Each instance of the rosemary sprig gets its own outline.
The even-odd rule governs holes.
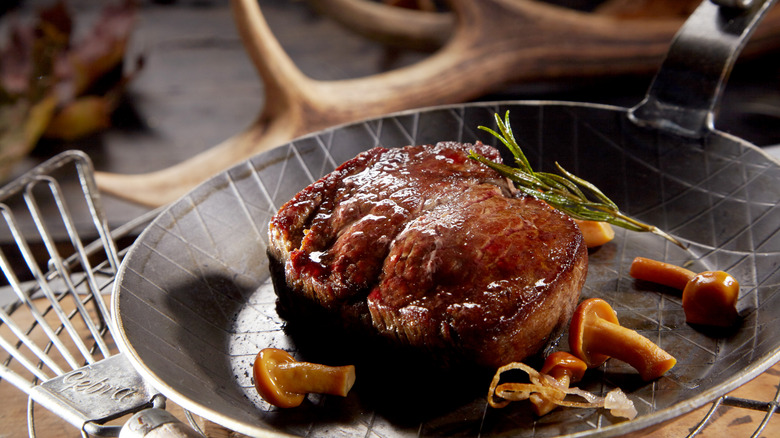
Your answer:
[[[503,121],[497,113],[495,117],[499,132],[484,126],[477,127],[490,133],[499,139],[510,151],[514,157],[516,167],[494,162],[470,150],[469,157],[494,169],[514,182],[516,187],[525,194],[541,199],[557,209],[576,219],[606,222],[632,231],[653,233],[662,237],[685,249],[684,244],[655,226],[647,224],[623,214],[615,203],[593,184],[566,171],[559,163],[555,163],[560,175],[551,173],[534,171],[522,150],[514,138],[509,120],[508,110]]]

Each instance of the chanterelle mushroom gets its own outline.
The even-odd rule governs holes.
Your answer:
[[[697,274],[687,269],[671,264],[641,257],[636,257],[632,262],[629,274],[634,278],[649,281],[682,290],[682,303],[687,323],[724,327],[733,326],[739,319],[737,308],[737,302],[739,295],[739,283],[734,277],[723,271],[705,271]]]
[[[275,406],[283,408],[295,407],[301,404],[307,393],[319,393],[346,396],[356,379],[354,365],[335,367],[305,362],[298,362],[286,351],[273,348],[267,348],[260,351],[257,356],[253,368],[253,375],[256,389],[263,399]]]
[[[570,383],[579,381],[583,376],[587,368],[587,364],[583,361],[570,353],[559,351],[551,354],[547,357],[540,373],[556,380],[558,385],[562,388],[568,388]],[[534,393],[530,395],[529,399],[532,404],[534,412],[539,416],[544,415],[559,405],[541,394]],[[562,392],[559,400],[562,400],[566,393]]]
[[[683,290],[682,297],[683,308],[686,316],[686,321],[692,324],[699,324],[726,327],[732,326],[739,320],[739,316],[736,305],[739,294],[739,284],[735,278],[723,271],[705,271],[694,276],[686,285]]]
[[[676,359],[651,341],[633,330],[621,326],[613,309],[606,301],[598,298],[591,298],[582,302],[575,311],[571,321],[569,335],[569,343],[572,353],[581,359],[591,367],[598,367],[611,357],[624,361],[636,369],[644,381],[652,380],[663,375],[676,364]]]

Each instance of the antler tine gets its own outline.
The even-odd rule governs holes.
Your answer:
[[[409,9],[390,6],[375,2],[355,0],[308,0],[309,4],[315,9],[356,33],[389,46],[400,47],[413,50],[430,51],[436,50],[443,46],[449,39],[453,31],[455,18],[452,13],[444,12],[417,11]]]
[[[430,12],[395,7],[387,4],[362,0],[306,0],[313,8],[356,33],[386,45],[415,50],[425,50],[430,51],[438,49],[447,42],[455,24],[453,14],[449,12]],[[639,0],[607,0],[592,11],[591,15],[600,14],[609,15],[623,18],[627,17],[636,18],[646,14],[655,19],[661,18],[673,20],[677,23],[677,28],[681,25],[686,15],[683,11],[690,13],[700,0],[652,0],[648,2]],[[641,21],[633,24],[642,25]],[[520,2],[526,0],[514,0]]]
[[[142,174],[121,174],[97,171],[95,175],[98,187],[104,192],[140,204],[154,207],[164,205],[178,198],[209,177],[252,155],[271,148],[301,134],[301,107],[295,103],[297,94],[306,88],[305,83],[310,80],[297,68],[273,35],[255,0],[231,0],[234,19],[246,51],[258,71],[264,86],[265,104],[258,118],[245,130],[206,150],[184,161],[160,170]]]
[[[656,20],[640,23],[602,15],[584,13],[534,1],[502,0],[450,0],[456,23],[450,39],[443,47],[424,60],[413,65],[368,77],[336,81],[318,81],[305,76],[284,52],[267,26],[256,0],[232,0],[239,32],[266,88],[266,106],[256,121],[243,132],[208,150],[172,167],[148,174],[134,175],[97,174],[97,184],[106,192],[146,205],[160,205],[173,201],[207,178],[251,156],[301,135],[335,125],[411,108],[466,101],[488,93],[509,82],[544,78],[584,75],[649,72],[657,68],[679,26],[678,21]]]
[[[415,11],[363,0],[308,0],[309,4],[322,13],[354,32],[390,46],[416,50],[432,51],[438,49],[448,40],[454,26],[454,18],[450,12]],[[676,32],[690,13],[698,6],[701,0],[606,0],[583,17],[599,15],[619,18],[630,34],[638,31],[642,33],[646,22],[652,20],[651,26],[656,28],[658,20],[664,20],[672,32]],[[768,38],[777,41],[777,27],[780,23],[780,7],[772,14],[771,12],[748,45],[748,53],[765,51],[760,46],[759,41]],[[517,2],[524,2],[528,0],[513,0]],[[673,35],[668,35],[669,41]]]
[[[671,17],[686,18],[702,2],[699,0],[606,0],[595,7],[594,12],[623,17],[638,18],[653,18]]]
[[[174,201],[207,178],[247,158],[298,136],[330,126],[413,107],[461,101],[478,96],[494,81],[487,79],[484,86],[463,87],[463,78],[454,83],[446,77],[457,77],[457,65],[467,59],[467,52],[456,48],[449,50],[446,55],[432,57],[414,66],[365,78],[337,81],[316,81],[306,76],[294,65],[273,36],[255,0],[232,0],[236,23],[245,46],[263,81],[266,92],[266,104],[258,119],[244,131],[209,149],[182,162],[161,170],[143,174],[125,175],[96,171],[96,181],[102,191],[143,205],[158,206]],[[469,10],[475,14],[481,9],[473,4]],[[461,1],[467,5],[475,0]]]

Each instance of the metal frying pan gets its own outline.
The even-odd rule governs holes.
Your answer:
[[[712,121],[726,77],[751,29],[775,1],[731,2],[726,7],[707,0],[695,11],[679,33],[645,100],[634,108],[554,102],[504,102],[457,105],[405,112],[311,134],[249,160],[206,182],[163,212],[142,234],[120,267],[112,299],[121,348],[139,371],[170,399],[199,415],[243,434],[264,436],[280,434],[386,436],[422,435],[613,436],[654,426],[707,403],[746,382],[780,359],[780,341],[776,326],[780,313],[780,164],[753,145],[714,129]],[[309,396],[304,406],[290,410],[273,409],[256,395],[250,376],[255,354],[263,347],[279,347],[305,358],[322,354],[318,333],[292,333],[277,314],[265,251],[267,221],[280,205],[305,186],[363,150],[377,145],[392,147],[448,140],[493,142],[477,125],[492,126],[492,115],[510,110],[514,133],[537,169],[549,169],[554,161],[599,186],[630,215],[659,226],[687,244],[687,251],[652,235],[619,231],[614,241],[592,252],[584,297],[599,296],[613,304],[622,323],[651,338],[679,360],[668,375],[650,384],[639,381],[634,373],[616,360],[590,373],[581,386],[600,394],[618,385],[632,398],[640,414],[634,421],[623,421],[596,409],[559,409],[537,420],[520,404],[498,410],[485,408],[485,386],[474,390],[468,384],[474,376],[458,376],[448,387],[456,397],[396,384],[398,372],[375,373],[370,363],[357,369],[357,384],[347,398]],[[678,293],[631,280],[626,271],[634,256],[645,256],[678,264],[691,263],[691,270],[723,269],[741,280],[740,308],[745,320],[733,332],[703,332],[686,324]]]

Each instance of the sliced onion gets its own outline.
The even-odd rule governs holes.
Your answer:
[[[565,386],[553,377],[538,372],[529,366],[519,362],[513,362],[498,369],[491,382],[488,394],[488,404],[494,408],[503,408],[513,401],[521,401],[529,398],[534,394],[557,405],[562,406],[580,408],[604,408],[609,410],[612,415],[629,419],[636,418],[637,412],[632,401],[618,388],[611,390],[604,398],[579,388]],[[522,370],[528,374],[530,383],[500,383],[501,374],[507,371],[517,369]],[[586,400],[586,402],[581,402],[565,400],[567,395],[577,396]]]
[[[632,401],[619,388],[615,388],[606,394],[604,402],[604,407],[610,410],[611,414],[615,416],[631,419],[636,418],[637,412]]]

